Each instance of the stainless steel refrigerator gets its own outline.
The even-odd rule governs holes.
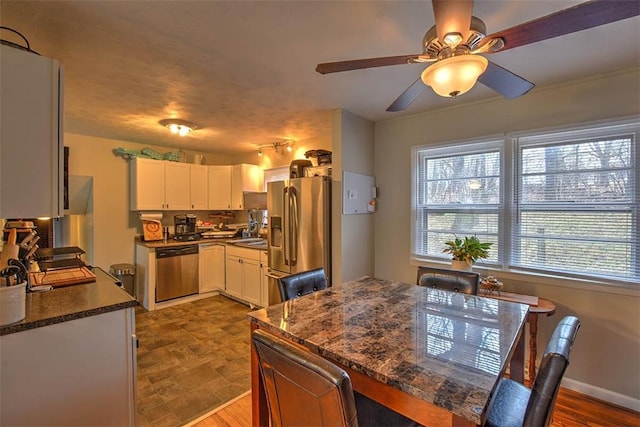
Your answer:
[[[269,305],[280,301],[276,278],[324,266],[329,285],[331,281],[331,178],[326,176],[317,177],[298,178],[268,183],[267,196],[268,229],[269,293]]]

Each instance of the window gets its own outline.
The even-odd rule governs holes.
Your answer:
[[[289,166],[284,166],[282,167],[278,167],[265,170],[264,169],[263,185],[263,189],[266,193],[267,189],[267,183],[269,182],[286,180],[289,179]]]
[[[450,259],[442,251],[445,242],[454,236],[477,235],[481,240],[493,242],[490,258],[480,262],[488,267],[583,277],[593,277],[636,282],[640,279],[640,235],[638,191],[640,176],[636,146],[640,127],[639,122],[595,126],[559,132],[518,134],[499,139],[432,148],[422,147],[414,149],[415,190],[412,258],[417,259]]]

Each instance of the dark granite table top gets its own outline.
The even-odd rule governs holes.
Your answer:
[[[397,282],[365,277],[356,281],[347,282],[310,295],[265,308],[249,314],[252,322],[270,332],[301,344],[328,359],[339,363],[480,425],[491,392],[508,365],[511,352],[524,327],[528,306],[489,298],[459,294]]]
[[[114,278],[98,268],[92,268],[97,280],[95,282],[58,288],[48,291],[27,293],[26,298],[25,318],[20,321],[10,324],[0,326],[0,336],[55,324],[136,306],[136,300],[114,282]]]

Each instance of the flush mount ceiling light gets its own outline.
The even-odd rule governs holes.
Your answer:
[[[172,133],[177,134],[181,136],[185,136],[198,128],[196,124],[185,120],[177,119],[164,119],[159,121],[159,124],[168,128]]]
[[[277,153],[279,148],[284,148],[287,152],[291,152],[295,141],[291,140],[286,140],[282,141],[277,141],[268,144],[260,145],[258,149],[258,156],[263,156],[263,150],[272,148]]]
[[[422,81],[429,86],[439,95],[445,97],[455,97],[469,91],[476,84],[478,77],[487,69],[488,61],[485,57],[478,55],[461,55],[442,59],[424,70],[421,76]]]

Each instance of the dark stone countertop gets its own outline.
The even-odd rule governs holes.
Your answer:
[[[234,239],[226,238],[202,239],[194,241],[178,241],[170,238],[166,243],[162,240],[154,241],[144,241],[136,236],[135,241],[136,244],[152,249],[168,247],[209,244],[230,245],[252,249],[261,250],[267,250],[266,240],[264,244],[256,245],[252,245],[245,243],[233,243]],[[240,240],[239,238],[234,240]]]
[[[0,326],[0,336],[28,330],[123,309],[136,306],[138,302],[124,290],[115,283],[114,278],[99,268],[95,267],[92,270],[96,276],[96,282],[57,288],[47,291],[27,293],[26,298],[25,318],[20,321],[10,324]]]

